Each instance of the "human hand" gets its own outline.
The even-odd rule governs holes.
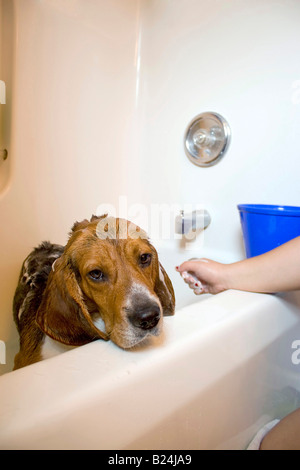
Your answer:
[[[184,280],[194,292],[197,295],[207,293],[215,294],[223,291],[227,289],[226,284],[226,265],[210,260],[203,258],[201,259],[193,259],[185,262],[175,268],[181,275]]]

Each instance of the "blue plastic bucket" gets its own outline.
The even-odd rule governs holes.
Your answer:
[[[259,255],[271,250],[300,235],[300,207],[292,206],[260,205],[247,204],[237,205],[239,211],[247,259],[248,258]]]

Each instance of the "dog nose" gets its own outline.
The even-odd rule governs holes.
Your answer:
[[[160,319],[160,307],[156,304],[151,304],[139,309],[129,316],[129,319],[134,326],[141,329],[146,330],[154,328],[158,323]]]

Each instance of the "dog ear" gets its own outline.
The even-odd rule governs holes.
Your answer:
[[[88,226],[89,222],[87,219],[85,219],[80,222],[78,222],[78,221],[74,223],[71,230],[71,234],[77,231],[85,229]]]
[[[55,270],[50,273],[46,288],[43,295],[41,303],[36,316],[36,322],[43,332],[52,338],[60,342],[68,345],[79,346],[100,338],[108,340],[108,336],[97,328],[93,323],[83,299],[83,295],[73,270],[70,264],[64,255],[55,262]]]
[[[91,216],[90,221],[86,219],[83,220],[79,222],[78,221],[73,224],[70,234],[71,235],[78,231],[83,230],[92,222],[99,221],[104,218],[107,217],[108,214],[104,214],[100,216],[93,215]]]
[[[173,315],[175,312],[175,296],[173,287],[170,279],[162,265],[158,263],[159,272],[156,279],[154,290],[160,301],[163,309],[163,315],[166,316]]]

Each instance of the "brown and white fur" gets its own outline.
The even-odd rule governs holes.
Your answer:
[[[74,224],[66,247],[45,242],[33,250],[23,263],[14,299],[14,317],[20,336],[20,350],[15,359],[15,369],[28,365],[46,358],[50,346],[57,354],[71,347],[82,345],[98,339],[111,340],[122,348],[130,348],[152,335],[159,335],[162,328],[162,316],[174,314],[175,300],[173,288],[170,279],[161,265],[156,251],[140,228],[123,219],[114,219],[105,215],[100,217],[93,216],[90,221],[86,220]]]

